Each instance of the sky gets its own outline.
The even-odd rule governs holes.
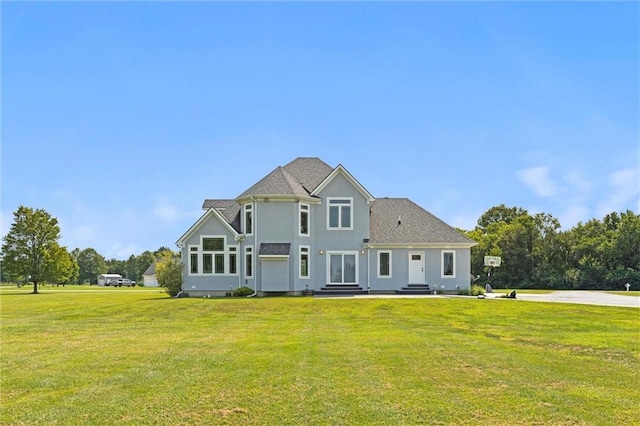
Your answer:
[[[1,2],[1,235],[6,235],[19,205],[44,209],[59,220],[62,244],[70,250],[93,248],[107,258],[123,259],[165,246],[176,249],[175,242],[200,216],[205,198],[234,198],[274,169],[300,157],[319,157],[333,167],[341,164],[375,197],[407,197],[456,228],[473,229],[482,212],[501,204],[554,215],[565,229],[615,211],[640,213],[640,3],[634,2],[197,2]]]

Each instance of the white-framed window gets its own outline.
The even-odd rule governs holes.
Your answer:
[[[189,275],[237,275],[237,261],[233,253],[237,253],[237,246],[227,246],[225,236],[201,236],[199,245],[189,245],[189,264]]]
[[[358,284],[358,260],[359,256],[357,251],[351,251],[339,252],[327,252],[327,272],[328,282],[331,284]]]
[[[392,278],[392,271],[391,267],[392,263],[392,251],[378,251],[378,278]]]
[[[253,278],[253,246],[245,246],[245,278]]]
[[[229,247],[228,256],[229,274],[231,274],[235,275],[238,273],[237,268],[237,246],[231,246],[233,247]]]
[[[299,236],[310,236],[310,204],[299,204]]]
[[[349,230],[353,229],[353,198],[344,197],[342,198],[328,198],[327,203],[327,229],[332,230]]]
[[[441,278],[455,278],[455,251],[447,250],[441,250]]]
[[[254,222],[253,211],[253,203],[246,203],[243,208],[244,212],[243,219],[243,227],[245,235],[253,235],[253,226]]]
[[[199,273],[199,256],[200,258],[199,250],[199,246],[189,246],[189,275],[195,275]]]
[[[299,246],[299,279],[308,279],[310,276],[310,246]]]

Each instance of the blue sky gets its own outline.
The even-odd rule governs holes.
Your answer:
[[[639,174],[640,152],[640,7],[638,3],[570,2],[356,2],[352,3],[105,2],[1,3],[2,235],[7,232],[18,205],[43,208],[60,220],[63,244],[70,249],[92,247],[106,257],[122,259],[174,243],[201,214],[204,198],[234,198],[273,169],[300,156],[318,156],[333,167],[342,164],[376,197],[408,197],[452,225],[471,230],[482,212],[500,203],[554,215],[565,229],[613,211],[640,211]]]

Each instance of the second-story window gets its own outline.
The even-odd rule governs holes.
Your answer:
[[[330,198],[328,201],[328,229],[353,229],[353,198]]]
[[[309,204],[299,204],[299,236],[309,236]]]
[[[249,203],[244,205],[244,233],[247,235],[252,235],[253,233],[253,204]]]

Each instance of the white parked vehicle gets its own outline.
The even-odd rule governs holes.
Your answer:
[[[129,279],[121,279],[117,280],[114,280],[110,281],[104,285],[118,287],[126,286],[129,287],[134,287],[136,286],[136,282]]]

